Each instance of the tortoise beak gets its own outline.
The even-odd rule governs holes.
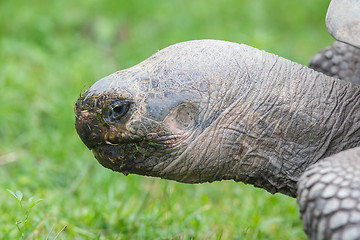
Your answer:
[[[100,127],[99,121],[96,117],[96,113],[91,111],[87,110],[87,105],[90,104],[80,98],[75,105],[75,118],[76,116],[75,124],[75,128],[79,136],[83,142],[90,150],[99,145],[103,143],[102,132]]]

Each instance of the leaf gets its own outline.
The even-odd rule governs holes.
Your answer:
[[[39,199],[35,201],[30,204],[29,205],[29,210],[38,204],[42,201],[43,201],[43,199]]]
[[[22,200],[23,196],[22,192],[18,190],[18,192],[17,190],[15,194],[13,191],[12,191],[8,189],[6,190],[14,196],[14,197],[20,201]]]
[[[138,152],[141,153],[141,151],[135,142],[135,146]]]
[[[21,201],[23,197],[23,193],[22,192],[18,190],[17,192],[16,190],[16,196],[19,201]]]
[[[8,189],[7,190],[8,192],[12,194],[16,199],[17,197],[14,192]]]

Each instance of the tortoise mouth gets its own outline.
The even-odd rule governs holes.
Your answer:
[[[100,164],[105,167],[113,170],[114,171],[122,172],[123,170],[122,169],[124,165],[124,162],[126,159],[124,152],[119,149],[119,145],[113,146],[115,145],[100,145],[93,148],[92,151],[95,157]],[[125,175],[129,174],[127,173],[127,171]]]
[[[127,176],[130,173],[144,174],[148,173],[149,162],[147,161],[150,156],[159,151],[159,145],[145,140],[133,140],[124,142],[115,144],[104,144],[95,146],[92,150],[95,157],[101,165],[114,171],[120,172]]]

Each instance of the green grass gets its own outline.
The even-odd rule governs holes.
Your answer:
[[[126,177],[101,167],[79,139],[74,129],[73,106],[81,91],[103,76],[138,63],[160,49],[177,42],[194,39],[221,39],[251,45],[304,64],[319,50],[333,41],[327,32],[324,23],[328,1],[238,0],[156,0],[152,1],[112,0],[103,1],[87,0],[30,1],[4,0],[0,2],[0,210],[0,239],[20,239],[15,222],[23,217],[17,201],[7,190],[22,190],[26,202],[32,196],[44,200],[31,210],[26,235],[33,239],[52,239],[66,226],[57,239],[305,239],[295,200],[279,194],[273,195],[243,184],[226,181],[211,184],[189,185],[162,180],[131,175]]]

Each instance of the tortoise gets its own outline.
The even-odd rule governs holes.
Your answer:
[[[273,193],[281,193],[297,198],[305,231],[310,239],[360,239],[360,116],[357,112],[360,106],[360,86],[351,82],[337,79],[278,56],[246,45],[216,40],[194,40],[173,45],[159,51],[144,61],[130,68],[116,72],[98,81],[80,96],[75,105],[75,127],[81,139],[103,166],[126,175],[130,173],[163,178],[188,183],[196,183],[231,180],[252,184]],[[337,39],[358,47],[359,31],[342,39],[342,35],[355,29],[348,27],[338,36],[336,31],[348,23],[333,12],[331,7],[338,4],[345,7],[360,8],[359,2],[348,0],[332,0],[326,22],[335,28],[328,29]],[[339,25],[331,24],[334,18]]]
[[[360,15],[360,4],[354,2],[354,1],[336,0],[331,1],[327,14],[326,21],[328,30],[333,37],[338,40],[345,43],[337,42],[326,48],[313,57],[313,58],[310,62],[309,67],[326,74],[352,83],[360,84]]]

